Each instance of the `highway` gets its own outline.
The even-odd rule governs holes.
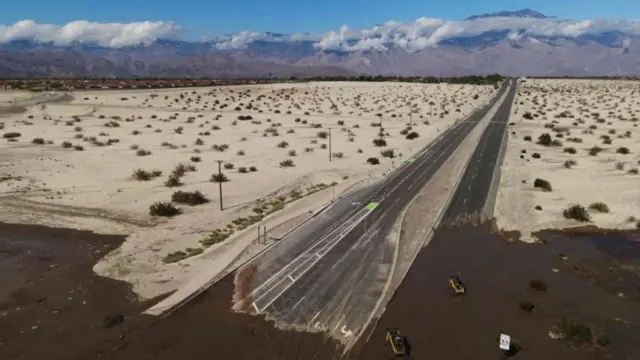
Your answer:
[[[484,131],[458,186],[448,207],[443,218],[443,222],[452,221],[460,217],[483,211],[486,204],[498,159],[500,147],[504,136],[506,136],[512,103],[515,96],[516,86],[514,85],[504,101],[499,108],[491,122]]]
[[[353,193],[336,202],[312,220],[283,239],[263,255],[239,269],[236,276],[236,310],[265,314],[281,324],[311,331],[324,331],[335,338],[348,341],[363,328],[382,294],[391,272],[396,244],[388,235],[398,216],[414,197],[428,182],[470,132],[509,88],[508,80],[488,105],[445,131],[442,135],[380,182]]]

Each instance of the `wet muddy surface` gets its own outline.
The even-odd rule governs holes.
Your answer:
[[[637,234],[604,234],[590,235],[549,232],[539,235],[546,243],[532,245],[505,241],[491,231],[488,225],[439,229],[429,246],[419,256],[366,343],[361,342],[348,357],[352,359],[392,359],[390,349],[384,346],[384,328],[399,327],[412,345],[412,359],[501,359],[497,338],[500,332],[508,333],[522,348],[512,359],[640,359],[640,253]],[[30,226],[0,224],[0,359],[310,359],[338,359],[342,353],[336,344],[322,335],[279,330],[261,317],[230,312],[234,287],[231,275],[167,318],[160,319],[138,314],[150,304],[137,302],[127,284],[94,276],[91,269],[97,259],[121,243],[123,237],[94,235],[90,233]],[[591,342],[571,345],[566,339],[551,339],[548,331],[557,331],[564,317],[589,327]],[[460,297],[453,296],[446,281],[449,275],[458,275],[468,287],[468,293]],[[545,292],[530,287],[533,279],[537,289],[547,288]]]
[[[419,359],[499,359],[502,355],[497,343],[500,332],[508,333],[522,347],[513,359],[640,359],[640,277],[639,233],[586,235],[549,232],[538,234],[546,243],[532,244],[505,241],[491,231],[490,225],[464,226],[439,229],[427,249],[420,254],[371,336],[370,341],[352,353],[355,359],[389,359],[391,352],[384,345],[384,330],[388,327],[399,327],[412,345],[412,358]],[[592,334],[591,344],[571,344],[565,339],[552,339],[548,333],[556,334],[563,319],[575,318],[578,323],[589,327]],[[447,283],[450,275],[460,276],[469,292],[463,296],[454,296]],[[594,344],[598,339],[603,345]],[[536,288],[530,287],[533,280]]]

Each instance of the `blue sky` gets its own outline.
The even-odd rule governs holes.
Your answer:
[[[31,19],[39,23],[63,24],[75,20],[86,20],[98,22],[131,22],[148,20],[159,21],[173,21],[185,27],[192,27],[191,37],[201,34],[210,36],[247,30],[254,31],[271,31],[288,33],[303,32],[315,33],[336,30],[344,23],[353,28],[364,28],[390,20],[411,21],[422,16],[456,20],[470,15],[501,10],[514,10],[527,7],[560,18],[580,19],[607,18],[640,18],[640,0],[537,0],[531,1],[509,0],[464,0],[442,1],[408,0],[363,0],[359,1],[341,0],[325,0],[321,1],[305,0],[198,0],[181,1],[169,0],[109,0],[97,1],[75,0],[22,0],[4,3],[0,12],[0,24],[8,25],[24,19]]]

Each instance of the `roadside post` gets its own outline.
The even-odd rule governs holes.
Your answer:
[[[499,342],[499,347],[503,354],[503,359],[507,359],[509,355],[509,351],[511,346],[511,339],[509,335],[500,333],[500,337]]]

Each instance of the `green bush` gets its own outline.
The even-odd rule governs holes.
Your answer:
[[[563,214],[564,218],[576,220],[582,222],[590,222],[591,220],[590,214],[588,212],[583,206],[576,204],[571,206],[568,208],[563,210]]]
[[[534,187],[543,189],[545,191],[552,191],[552,187],[549,181],[540,178],[536,178],[534,181]]]
[[[377,138],[373,140],[373,144],[378,147],[382,147],[387,146],[387,143],[385,139],[379,138]]]
[[[199,191],[189,192],[177,191],[172,194],[171,201],[175,203],[191,205],[192,206],[204,204],[209,202],[209,199]]]
[[[372,165],[376,165],[380,164],[380,162],[378,158],[374,157],[371,157],[367,159],[367,163],[371,164]]]
[[[610,210],[609,209],[608,205],[602,202],[596,202],[589,205],[589,209],[595,211],[603,213],[609,213]]]
[[[212,182],[219,183],[224,182],[228,182],[229,180],[227,176],[223,173],[215,173],[211,175],[210,180]]]
[[[172,217],[177,215],[182,212],[177,208],[170,202],[156,202],[150,206],[149,213],[153,216]]]

